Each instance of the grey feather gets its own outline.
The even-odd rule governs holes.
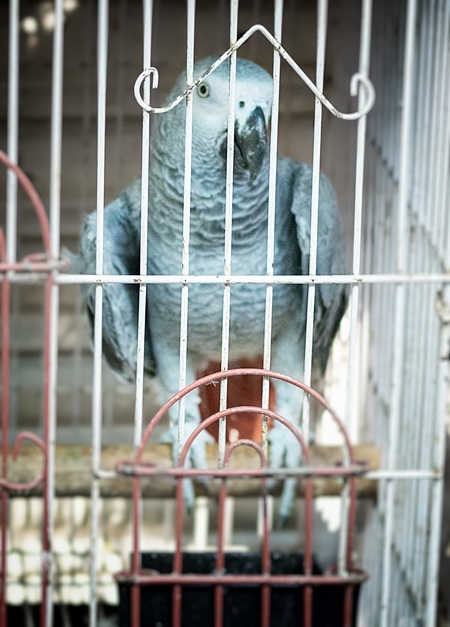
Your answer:
[[[119,377],[129,382],[134,382],[136,375],[138,286],[112,283],[103,285],[102,348],[106,361]],[[139,224],[139,214],[129,201],[127,191],[105,208],[104,215],[104,231],[103,274],[139,274],[139,239],[136,224]],[[87,215],[82,226],[80,245],[80,254],[77,259],[71,261],[72,271],[80,267],[84,274],[96,274],[96,212]],[[94,328],[95,294],[95,286],[91,284],[84,284],[81,289],[85,301],[92,337]],[[150,343],[146,342],[144,368],[147,376],[155,376],[155,366]],[[140,186],[136,183],[128,189]]]
[[[298,274],[308,274],[310,259],[310,238],[312,191],[312,166],[305,164],[297,163],[289,159],[278,159],[277,191],[279,200],[277,207],[283,213],[289,204],[296,223],[298,245],[301,252],[301,267]],[[321,172],[319,183],[319,209],[317,243],[317,259],[316,270],[318,275],[336,275],[346,273],[346,257],[345,242],[342,230],[338,205],[334,189],[325,175]],[[348,299],[348,289],[346,285],[332,284],[316,285],[315,316],[313,358],[324,374],[331,346],[346,308]],[[292,199],[283,199],[283,190],[292,189]]]

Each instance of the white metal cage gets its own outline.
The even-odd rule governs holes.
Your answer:
[[[51,547],[62,501],[55,499],[55,444],[90,444],[91,481],[88,562],[90,625],[98,624],[97,601],[102,598],[104,549],[109,537],[100,524],[102,512],[115,510],[101,499],[101,481],[113,482],[118,474],[102,464],[102,447],[123,441],[138,446],[146,423],[155,411],[154,390],[145,388],[142,350],[139,354],[135,388],[118,383],[101,361],[102,286],[109,281],[140,281],[139,344],[143,346],[146,285],[152,281],[179,281],[183,284],[180,390],[185,383],[189,283],[213,281],[223,284],[225,321],[233,282],[260,281],[267,285],[267,337],[263,368],[270,369],[271,289],[275,283],[291,281],[308,284],[309,301],[304,382],[310,384],[315,285],[321,282],[350,284],[351,299],[340,342],[328,371],[325,396],[342,415],[354,443],[373,442],[381,453],[380,467],[364,475],[378,486],[376,499],[365,504],[356,560],[369,571],[359,609],[359,625],[435,625],[437,617],[449,348],[449,217],[450,114],[447,103],[450,84],[450,4],[444,0],[406,0],[399,2],[325,2],[230,2],[207,3],[151,2],[66,1],[26,3],[14,0],[0,7],[3,58],[10,61],[0,66],[0,116],[8,123],[0,131],[0,146],[29,173],[49,208],[51,257],[59,260],[61,242],[75,249],[80,221],[86,212],[97,209],[98,223],[97,275],[87,276],[52,270],[49,353],[46,512]],[[178,72],[186,67],[188,84],[193,82],[193,58],[227,51],[257,60],[273,73],[275,98],[272,112],[271,153],[274,161],[278,151],[312,163],[317,184],[313,189],[311,264],[307,277],[277,277],[270,273],[270,241],[267,277],[234,277],[230,274],[231,196],[228,201],[223,277],[196,277],[189,274],[189,244],[184,248],[182,277],[147,277],[148,147],[153,113],[136,106],[132,88],[142,69],[157,68],[162,86],[151,90],[150,80],[141,81],[143,104],[160,100]],[[25,428],[44,436],[41,388],[42,330],[41,276],[8,270],[12,299],[9,420],[10,442]],[[139,172],[139,153],[142,157],[141,273],[136,277],[104,277],[102,252],[103,206]],[[318,171],[324,169],[337,189],[351,256],[348,275],[316,277]],[[29,206],[19,194],[14,174],[0,179],[5,218],[6,262],[11,264],[39,248]],[[95,282],[97,292],[93,359],[89,351],[81,301],[75,287],[84,282]],[[58,596],[57,558],[47,554],[46,625],[52,625],[51,604]],[[342,562],[347,540],[345,524],[341,524],[337,550]],[[221,369],[228,368],[227,327],[224,323]],[[351,122],[334,117],[337,111],[364,111]],[[20,502],[9,502],[11,539]],[[189,186],[185,187],[185,233],[189,233]],[[310,433],[308,402],[304,403],[302,433]],[[200,502],[192,536],[199,532],[205,503]],[[273,167],[269,220],[274,218],[275,172]],[[190,169],[190,127],[187,123],[186,168]],[[268,381],[263,388],[262,407],[268,407]],[[345,491],[337,520],[345,521]],[[221,386],[221,409],[226,407],[226,385]],[[225,454],[225,433],[222,429],[218,448]],[[322,421],[317,434],[319,440],[329,424]],[[3,479],[8,474],[3,447]],[[82,513],[84,538],[88,518]],[[232,182],[233,168],[227,167],[228,180]],[[377,100],[372,107],[372,82]]]

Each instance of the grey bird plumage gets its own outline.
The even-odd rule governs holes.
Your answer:
[[[267,271],[267,252],[269,172],[268,129],[271,108],[272,80],[266,71],[250,61],[237,59],[231,271],[233,275],[265,275]],[[224,261],[228,96],[228,64],[224,63],[193,92],[193,129],[189,273],[196,275],[223,275]],[[185,108],[182,103],[169,112],[154,116],[149,179],[148,272],[155,275],[180,274],[182,265]],[[279,157],[277,164],[274,275],[296,275],[309,273],[310,225],[312,182],[312,166]],[[158,375],[167,398],[178,392],[181,286],[173,284],[153,284],[147,288],[147,326],[145,352],[145,371],[148,376]],[[307,287],[299,285],[275,285],[273,289],[272,350],[272,369],[302,380],[304,373],[304,347],[306,323]],[[135,379],[137,323],[137,287],[117,284],[104,286],[103,352],[110,366],[121,376],[131,381]],[[220,360],[223,292],[222,285],[189,285],[189,307],[187,353],[187,383],[191,382],[210,360]],[[105,209],[104,273],[139,273],[140,181],[135,181]],[[263,349],[266,290],[264,285],[234,283],[231,288],[230,361],[262,355]],[[325,176],[320,175],[317,274],[338,274],[345,272],[345,249],[338,208],[333,188]],[[324,371],[330,347],[346,306],[347,292],[342,285],[316,285],[313,359]],[[270,431],[272,466],[297,466],[301,452],[287,429],[278,425]],[[302,392],[282,382],[276,382],[276,410],[295,424],[299,425],[302,403]],[[86,217],[82,228],[80,258],[83,272],[95,272],[95,217],[95,212]],[[199,422],[198,396],[191,394],[186,399],[186,437]],[[283,518],[289,514],[295,487],[289,479],[285,484],[280,513]],[[190,461],[200,467],[205,463],[203,438],[193,444]],[[94,308],[94,286],[84,286],[83,291],[90,319]],[[168,98],[169,102],[185,89],[185,78],[182,74]],[[195,76],[199,76],[214,60],[208,57],[195,65]],[[175,443],[177,415],[175,411],[171,418],[175,425],[167,439]]]

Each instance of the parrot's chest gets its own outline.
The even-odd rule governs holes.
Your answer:
[[[230,354],[231,359],[262,354],[265,322],[266,288],[265,284],[233,283],[230,287],[230,311],[229,320]],[[212,359],[220,359],[224,308],[224,285],[219,283],[198,284],[194,283],[188,285],[188,351]],[[158,330],[158,335],[174,348],[178,349],[180,336],[182,288],[180,284],[155,284],[148,287],[148,302],[152,323]],[[260,243],[250,249],[243,247],[232,252],[231,272],[233,276],[264,276],[267,271],[266,239],[262,237]],[[272,326],[273,337],[278,336],[294,313],[300,310],[298,286],[281,285],[275,287]],[[196,276],[219,276],[224,274],[224,257],[222,247],[199,250],[192,246],[189,259],[189,274]],[[150,273],[181,274],[179,254],[175,263],[172,255],[166,250],[153,260],[149,259]],[[161,259],[165,259],[165,271],[161,272]]]

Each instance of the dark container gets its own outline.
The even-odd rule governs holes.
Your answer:
[[[261,586],[253,584],[237,585],[224,585],[224,627],[261,627]],[[209,585],[182,585],[182,627],[212,627],[214,623],[214,584]],[[296,585],[271,585],[271,617],[270,624],[274,627],[301,627],[303,623],[303,587]],[[312,591],[313,627],[342,627],[345,585],[315,585]],[[172,585],[142,585],[141,590],[141,627],[171,627],[172,605]],[[229,574],[261,574],[261,553],[225,553],[225,571]],[[303,554],[273,552],[271,556],[271,574],[303,574]],[[209,574],[213,577],[216,555],[212,553],[183,553],[183,573],[200,574]],[[142,554],[142,568],[155,570],[162,574],[172,573],[173,553],[148,552]],[[119,587],[119,626],[126,627],[130,626],[131,584],[120,582]],[[356,626],[356,612],[360,585],[354,585],[353,600],[352,627]],[[323,574],[315,562],[312,574],[317,575]]]

